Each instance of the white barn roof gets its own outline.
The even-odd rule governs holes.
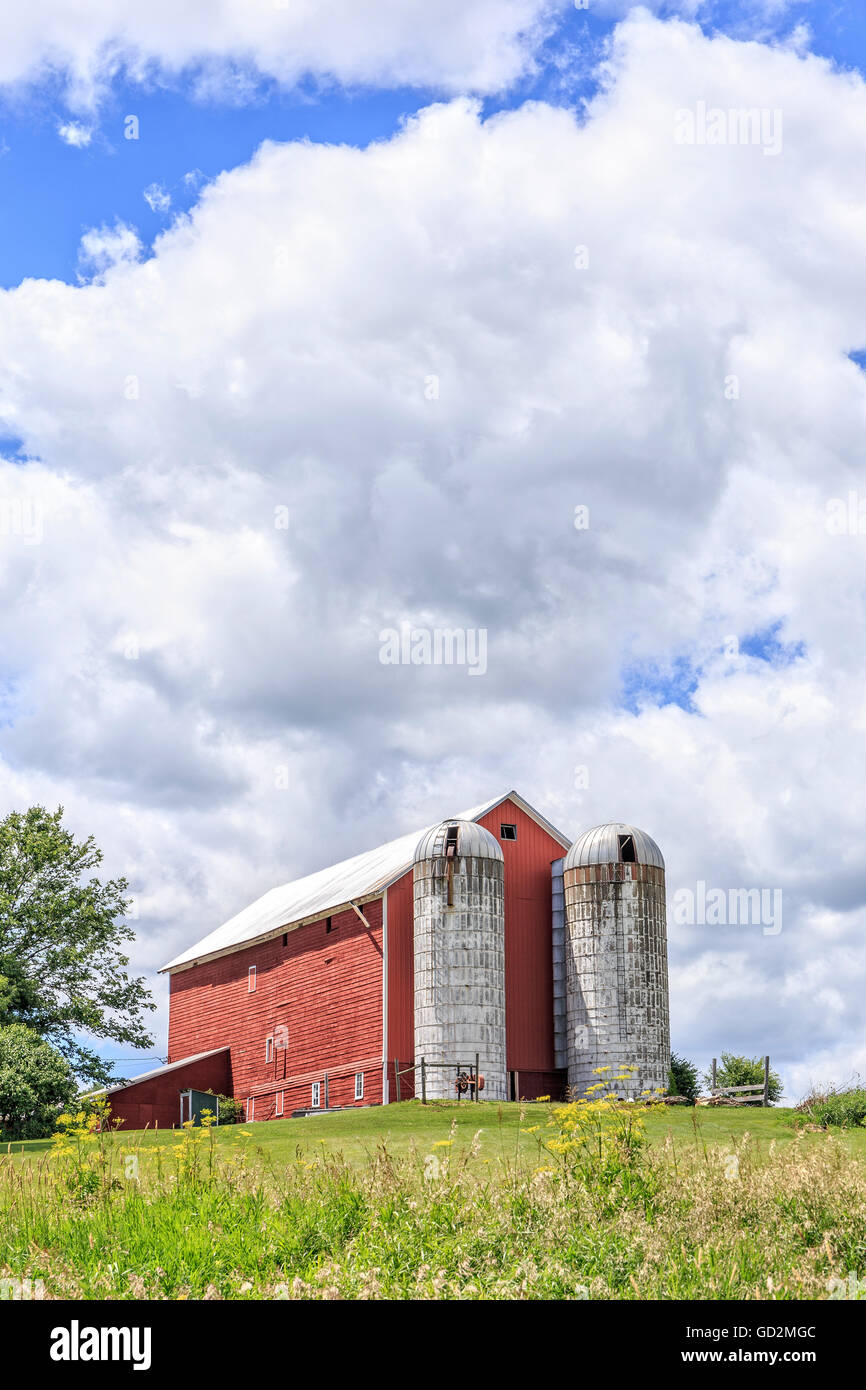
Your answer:
[[[285,931],[330,912],[347,907],[365,897],[376,896],[410,869],[420,837],[439,825],[438,821],[379,847],[270,891],[164,966],[162,971],[172,971]],[[567,849],[571,842],[513,790],[480,806],[460,812],[457,819],[476,821],[509,798]]]

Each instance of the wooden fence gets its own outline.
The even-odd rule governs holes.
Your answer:
[[[711,1094],[715,1097],[727,1099],[736,1104],[759,1104],[767,1108],[769,1104],[770,1056],[764,1056],[764,1075],[763,1082],[745,1086],[726,1086],[718,1087],[717,1082],[717,1058],[712,1059],[712,1077]]]

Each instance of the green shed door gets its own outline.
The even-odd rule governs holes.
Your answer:
[[[194,1125],[201,1125],[202,1115],[205,1110],[209,1112],[214,1124],[218,1124],[219,1114],[219,1105],[218,1098],[212,1094],[191,1089],[180,1092],[180,1113],[182,1125],[191,1119]]]

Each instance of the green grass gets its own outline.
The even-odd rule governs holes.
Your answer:
[[[265,1155],[276,1164],[294,1161],[298,1151],[308,1154],[322,1150],[341,1155],[353,1166],[362,1166],[383,1142],[395,1157],[408,1154],[412,1145],[425,1152],[438,1140],[448,1138],[452,1123],[455,1127],[455,1149],[459,1152],[468,1149],[477,1130],[482,1129],[483,1157],[498,1160],[535,1159],[538,1147],[534,1137],[520,1132],[537,1123],[546,1124],[554,1107],[544,1104],[436,1102],[423,1107],[418,1101],[345,1111],[327,1115],[269,1121],[219,1129],[220,1142],[230,1148],[242,1143],[241,1131],[249,1132]],[[791,1142],[797,1135],[794,1110],[781,1108],[743,1108],[669,1107],[647,1114],[647,1134],[652,1143],[663,1143],[668,1135],[680,1147],[728,1146],[749,1132],[758,1146]],[[866,1127],[838,1132],[838,1140],[850,1154],[866,1158]],[[51,1148],[51,1140],[14,1142],[3,1148],[19,1158],[34,1158]],[[166,1143],[165,1131],[121,1132],[124,1142],[141,1146],[144,1153],[151,1145]],[[805,1142],[814,1143],[817,1137],[807,1132]]]
[[[562,1137],[549,1123],[555,1106],[409,1104],[178,1135],[141,1132],[69,1143],[63,1157],[42,1140],[16,1145],[0,1161],[0,1277],[42,1278],[48,1298],[103,1298],[768,1299],[826,1298],[852,1271],[866,1283],[866,1131],[796,1132],[790,1110],[668,1109],[646,1114],[645,1143],[622,1144],[622,1128],[635,1113],[631,1106],[606,1113],[584,1149],[568,1154],[540,1150],[538,1139]]]

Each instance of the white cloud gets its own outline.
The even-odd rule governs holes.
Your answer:
[[[143,197],[152,211],[159,213],[165,213],[170,209],[172,200],[170,193],[159,184],[155,182],[149,185],[143,192]]]
[[[135,229],[127,224],[117,221],[112,228],[104,224],[98,228],[92,228],[85,232],[81,239],[79,255],[80,263],[101,275],[113,266],[138,261],[142,251],[141,241]]]
[[[228,0],[215,7],[211,0],[188,0],[180,7],[169,0],[152,0],[145,6],[134,0],[34,0],[28,7],[0,11],[0,83],[26,82],[53,70],[65,75],[72,104],[88,107],[121,70],[144,81],[157,69],[163,76],[196,66],[202,93],[244,100],[249,94],[250,74],[258,74],[291,86],[306,76],[350,84],[423,85],[446,91],[496,91],[510,84],[528,70],[536,48],[567,0],[442,0],[434,6],[421,0],[378,0],[374,15],[352,0]]]
[[[669,886],[781,887],[784,930],[671,928],[675,1046],[705,1063],[723,1049],[769,1051],[789,1085],[857,1056],[864,1025],[860,946],[866,890],[862,861],[862,621],[866,536],[828,534],[826,500],[866,486],[862,458],[866,380],[845,354],[861,345],[866,174],[858,155],[866,98],[861,80],[789,51],[737,43],[641,16],[622,25],[612,46],[603,91],[582,121],[539,103],[484,121],[465,99],[428,108],[396,137],[363,150],[272,144],[204,189],[198,205],[139,262],[132,229],[94,234],[88,255],[115,244],[101,283],[77,287],[31,280],[2,295],[0,393],[7,419],[41,465],[8,467],[0,483],[44,490],[41,544],[10,534],[0,544],[0,631],[8,668],[5,802],[63,801],[81,829],[95,832],[141,893],[139,961],[152,968],[267,888],[513,784],[567,829],[621,816],[647,828],[666,852]],[[489,630],[489,674],[379,664],[378,632],[402,620]],[[673,113],[699,103],[783,110],[785,147],[774,160],[754,146],[676,146]],[[658,706],[651,689],[664,679],[692,687],[692,710]],[[726,639],[757,633],[763,645],[726,651]],[[626,668],[637,713],[617,700]],[[590,506],[589,531],[573,528],[575,505]],[[574,766],[589,768],[589,789],[575,786]],[[275,527],[275,508],[288,508],[289,530]]]
[[[92,138],[92,130],[78,122],[72,121],[59,125],[58,134],[63,141],[74,148],[85,148],[91,144]]]

